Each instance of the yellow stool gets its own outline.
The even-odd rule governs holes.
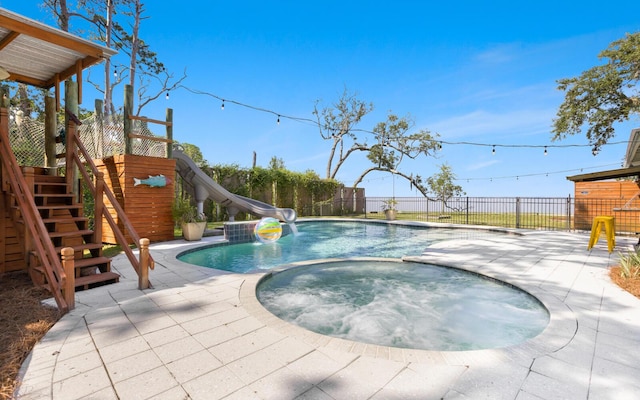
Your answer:
[[[614,217],[599,216],[594,218],[591,233],[590,240],[588,246],[589,251],[597,242],[600,236],[603,225],[606,233],[608,248],[610,254],[615,246],[615,232]]]

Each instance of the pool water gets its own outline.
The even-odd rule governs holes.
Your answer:
[[[178,259],[187,263],[239,273],[245,273],[257,270],[268,270],[281,265],[301,261],[330,258],[373,257],[399,258],[403,256],[420,255],[430,245],[443,240],[485,238],[492,235],[504,235],[504,233],[460,228],[439,228],[408,226],[382,223],[373,223],[353,221],[306,221],[297,223],[298,235],[291,234],[284,236],[274,243],[264,243],[258,242],[228,245],[215,245],[179,254]]]
[[[394,347],[444,351],[476,350],[503,347],[520,343],[541,333],[550,321],[548,311],[537,299],[525,292],[510,286],[476,274],[456,269],[425,264],[393,261],[345,260],[288,269],[274,274],[261,282],[257,290],[258,300],[272,313],[282,319],[317,333],[350,340]]]

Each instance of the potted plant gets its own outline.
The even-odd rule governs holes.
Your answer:
[[[384,200],[383,203],[382,210],[384,211],[386,219],[389,220],[395,220],[396,218],[397,209],[396,207],[398,202],[395,198],[391,198],[391,199]]]
[[[181,198],[176,198],[172,206],[172,212],[174,221],[181,226],[183,236],[185,240],[192,241],[196,241],[201,239],[204,233],[206,226],[206,214],[198,212],[197,208],[190,203],[189,199],[179,197]]]

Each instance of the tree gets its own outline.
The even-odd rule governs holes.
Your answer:
[[[193,160],[195,164],[201,167],[206,165],[209,163],[204,158],[200,148],[196,145],[188,143],[178,143],[182,148],[183,153],[188,156]]]
[[[186,78],[186,73],[176,81],[159,60],[157,56],[139,36],[140,23],[144,18],[144,4],[139,0],[78,0],[74,1],[60,0],[44,0],[43,5],[51,11],[57,19],[61,30],[69,31],[71,17],[77,17],[89,23],[93,31],[90,35],[101,41],[108,47],[117,49],[128,57],[128,66],[114,66],[115,75],[112,80],[111,59],[105,60],[103,83],[93,81],[89,75],[88,82],[104,95],[104,112],[106,116],[116,113],[112,98],[113,89],[128,78],[131,85],[135,88],[138,81],[137,91],[138,103],[135,114],[140,115],[144,106],[160,97],[164,93],[174,89]],[[151,92],[150,87],[153,81],[157,90]],[[116,14],[120,16],[120,22],[115,19]],[[128,30],[123,26],[130,25]]]
[[[286,169],[285,164],[283,159],[275,156],[273,156],[270,160],[268,168],[271,170],[282,170]]]
[[[373,110],[373,105],[359,100],[355,94],[351,94],[345,89],[342,95],[334,105],[319,110],[317,102],[313,113],[317,119],[321,137],[332,142],[332,146],[327,164],[326,173],[326,179],[335,179],[339,170],[351,155],[357,152],[366,152],[368,158],[374,165],[364,170],[354,183],[354,188],[362,181],[367,174],[374,171],[386,171],[400,176],[408,180],[426,195],[419,176],[414,177],[399,170],[399,165],[405,157],[414,159],[421,155],[431,156],[439,144],[435,139],[438,135],[433,135],[425,129],[415,133],[408,133],[414,127],[414,122],[409,116],[401,117],[389,112],[386,121],[378,123],[371,132],[357,128],[363,117]],[[370,145],[368,139],[372,141]]]
[[[426,182],[428,189],[428,191],[434,194],[437,200],[441,201],[442,207],[442,211],[443,213],[447,201],[452,197],[464,195],[466,194],[461,186],[453,183],[456,177],[451,168],[447,163],[440,165],[440,171],[427,179]]]
[[[564,139],[567,135],[581,134],[583,126],[587,125],[586,136],[593,147],[594,154],[615,135],[613,124],[617,122],[621,122],[629,119],[631,115],[640,113],[640,98],[637,90],[640,79],[640,32],[627,34],[625,38],[612,42],[609,47],[597,56],[601,59],[608,59],[606,63],[594,67],[585,71],[578,77],[562,79],[558,81],[558,88],[565,92],[565,98],[558,111],[553,123],[552,140]]]
[[[319,101],[316,102],[313,113],[317,119],[321,137],[325,140],[331,141],[332,145],[326,168],[326,179],[335,179],[337,173],[342,165],[351,154],[356,151],[364,151],[368,149],[365,145],[359,144],[354,129],[365,115],[369,114],[373,109],[373,104],[368,104],[357,99],[356,94],[350,94],[345,88],[339,100],[331,106],[318,110]],[[350,139],[354,142],[349,149],[345,150],[345,140]]]

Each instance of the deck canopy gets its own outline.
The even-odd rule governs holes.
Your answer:
[[[114,50],[91,42],[68,33],[22,16],[0,7],[0,79],[19,82],[46,89],[56,88],[56,101],[59,105],[59,83],[77,74],[78,87],[81,94],[82,71],[87,68],[115,54]]]

